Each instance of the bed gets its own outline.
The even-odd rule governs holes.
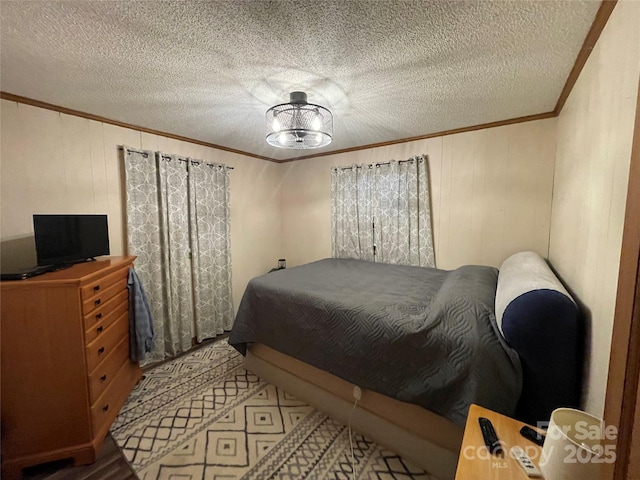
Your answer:
[[[358,386],[364,392],[352,422],[356,428],[442,478],[453,478],[467,410],[472,402],[527,421],[547,420],[550,406],[576,404],[576,383],[570,383],[571,396],[552,393],[557,385],[545,384],[548,370],[564,372],[556,383],[577,377],[577,351],[567,355],[567,346],[577,340],[577,306],[543,260],[531,251],[509,257],[500,269],[469,264],[452,271],[375,263],[350,259],[327,259],[257,277],[247,286],[228,342],[245,355],[247,368],[343,421],[353,402],[353,386]],[[560,341],[563,365],[554,356],[528,347]],[[554,334],[562,324],[561,338]]]

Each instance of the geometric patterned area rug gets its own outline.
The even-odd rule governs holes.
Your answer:
[[[429,474],[405,461],[396,454],[376,444],[357,432],[352,432],[354,471],[347,427],[245,370],[242,363],[243,358],[225,340],[215,342],[192,353],[145,372],[145,377],[134,390],[112,426],[111,434],[140,478],[146,480],[318,479],[433,479]]]

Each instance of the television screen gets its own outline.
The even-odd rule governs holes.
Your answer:
[[[94,257],[110,254],[107,219],[107,215],[64,215],[34,214],[33,218],[36,252],[38,265],[56,265],[81,262]]]

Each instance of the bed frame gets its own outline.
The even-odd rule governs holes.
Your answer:
[[[419,406],[399,401],[372,391],[362,389],[362,394],[351,419],[352,427],[378,443],[392,450],[416,465],[443,480],[454,478],[463,433],[463,429],[444,418]],[[261,344],[257,343],[249,346],[245,360],[246,369],[324,412],[336,420],[347,423],[354,404],[354,385],[338,377]]]

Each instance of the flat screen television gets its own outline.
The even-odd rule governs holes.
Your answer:
[[[92,259],[97,256],[110,254],[108,232],[107,215],[84,214],[80,215],[50,214],[34,214],[33,219],[36,253],[38,266],[74,264]]]

